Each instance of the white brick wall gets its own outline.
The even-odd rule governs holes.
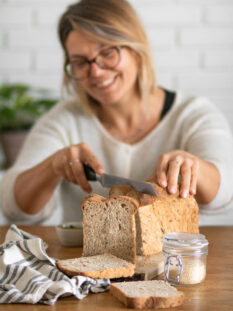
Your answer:
[[[169,88],[179,89],[197,94],[209,96],[225,114],[233,130],[233,0],[130,0],[137,11],[148,33],[153,50],[159,84]],[[48,87],[59,94],[61,80],[63,55],[57,37],[56,25],[60,15],[68,4],[72,3],[72,0],[0,0],[0,81],[25,82],[38,86]]]
[[[208,23],[219,24],[229,24],[233,25],[233,17],[232,19],[233,13],[233,7],[231,6],[228,7],[216,5],[217,6],[208,6],[207,9],[206,19]]]
[[[1,9],[1,13],[0,26],[6,26],[4,27],[11,26],[19,26],[29,27],[32,23],[33,18],[31,9],[26,7],[24,8],[16,8],[14,7],[12,8],[5,6],[2,8]]]
[[[23,71],[27,72],[30,68],[30,54],[29,52],[25,52],[7,51],[3,50],[0,55],[1,58],[0,69],[3,75],[5,71],[5,73],[9,73],[13,74],[18,71],[22,72]]]

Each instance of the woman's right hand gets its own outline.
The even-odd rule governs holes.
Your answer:
[[[52,167],[55,174],[62,177],[68,181],[78,185],[86,192],[91,192],[92,189],[86,178],[84,170],[83,163],[93,168],[94,171],[98,174],[104,174],[104,168],[103,166],[87,144],[85,143],[81,143],[76,145],[72,145],[56,152],[52,157]]]

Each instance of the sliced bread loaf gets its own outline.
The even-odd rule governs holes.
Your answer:
[[[60,270],[69,276],[81,275],[90,277],[95,278],[114,278],[129,277],[133,275],[135,266],[133,264],[126,261],[110,254],[103,254],[95,256],[77,258],[62,260],[57,260],[56,264],[59,270]]]
[[[107,199],[98,195],[91,195],[82,202],[83,220],[83,256],[91,256],[105,253],[109,253],[133,263],[135,263],[136,255],[136,234],[134,214],[135,214],[139,205],[137,201],[129,197],[120,196]]]
[[[124,303],[127,307],[141,309],[145,309],[154,308],[152,309],[161,308],[165,308],[174,307],[178,306],[182,304],[184,298],[184,294],[173,287],[166,282],[162,281],[153,280],[149,281],[138,281],[128,282],[110,283],[110,293]]]
[[[167,191],[156,184],[153,184],[158,194],[158,197],[143,194],[136,192],[131,186],[116,186],[111,188],[109,195],[114,197],[121,195],[132,197],[138,201],[139,207],[135,216],[136,224],[136,237],[137,253],[138,255],[147,256],[161,252],[162,248],[162,239],[164,234],[168,232],[190,232],[197,233],[199,232],[198,221],[198,206],[193,196],[189,195],[186,199],[179,197],[179,192],[173,195],[167,193]]]

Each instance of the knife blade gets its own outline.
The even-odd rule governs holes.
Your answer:
[[[148,183],[134,180],[116,176],[112,175],[106,174],[97,175],[94,170],[90,167],[84,164],[83,163],[85,173],[87,180],[92,181],[98,181],[104,187],[110,188],[110,187],[118,185],[129,185],[133,187],[137,192],[139,192],[155,196],[157,196],[157,192],[156,191],[152,185]]]

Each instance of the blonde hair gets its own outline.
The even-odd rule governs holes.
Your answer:
[[[67,37],[71,31],[76,29],[82,32],[92,40],[96,42],[102,43],[113,46],[123,46],[127,47],[136,53],[139,63],[137,82],[137,87],[139,95],[142,100],[146,99],[149,94],[153,93],[156,87],[156,79],[151,50],[147,36],[141,23],[135,11],[129,3],[125,0],[82,0],[69,6],[65,13],[61,16],[58,27],[59,38],[65,54],[65,61],[64,66],[69,62],[65,45]],[[80,98],[81,104],[91,109],[93,100],[83,89],[79,87],[78,83],[64,73],[63,82],[63,90],[70,94],[74,91],[75,95]]]

